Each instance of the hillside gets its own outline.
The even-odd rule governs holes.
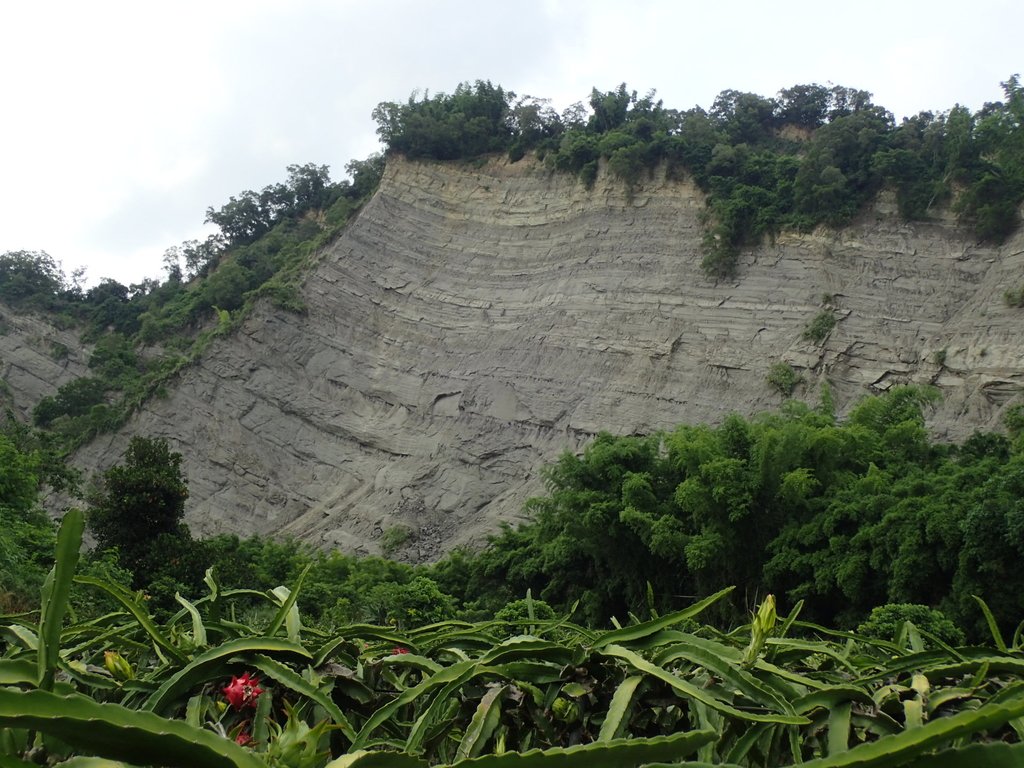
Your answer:
[[[1000,247],[981,246],[950,217],[906,224],[886,194],[845,229],[790,235],[742,254],[735,279],[714,282],[700,268],[702,194],[691,182],[666,180],[660,171],[632,191],[602,169],[591,189],[569,175],[553,174],[531,159],[462,164],[405,161],[392,156],[378,191],[340,238],[321,252],[302,289],[307,314],[292,314],[263,303],[233,336],[216,340],[197,364],[184,368],[163,399],[152,399],[118,432],[100,437],[76,453],[74,463],[94,471],[119,460],[132,433],[165,437],[184,454],[190,493],[187,520],[196,532],[280,532],[347,551],[378,552],[382,537],[405,542],[398,554],[419,561],[475,540],[521,514],[522,501],[542,488],[538,468],[564,450],[578,450],[595,432],[647,433],[683,422],[718,421],[730,410],[750,414],[779,405],[781,394],[765,380],[771,365],[785,361],[803,378],[793,395],[815,401],[825,381],[840,412],[862,395],[905,382],[934,383],[945,398],[929,419],[935,435],[952,439],[998,425],[999,410],[1018,393],[1023,374],[1018,310],[1006,306],[1002,295],[1020,282],[1024,245],[1020,231]],[[837,321],[820,342],[804,337],[809,325],[825,311]]]

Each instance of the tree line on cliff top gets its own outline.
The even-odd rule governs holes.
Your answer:
[[[373,112],[379,135],[388,150],[415,159],[464,160],[502,151],[514,162],[532,150],[553,170],[576,173],[585,184],[593,184],[601,162],[627,185],[627,195],[657,166],[664,163],[670,176],[689,175],[709,197],[703,266],[712,277],[733,273],[739,250],[787,229],[806,231],[820,225],[845,225],[884,185],[895,189],[900,211],[907,219],[925,219],[940,205],[952,204],[960,219],[986,241],[1001,242],[1019,225],[1018,207],[1024,199],[1024,91],[1016,74],[1002,84],[1005,100],[986,104],[977,113],[959,105],[942,112],[923,112],[896,123],[891,112],[872,102],[870,92],[838,86],[796,85],[770,97],[731,90],[721,92],[710,108],[668,109],[652,92],[640,97],[623,84],[607,93],[594,88],[586,105],[578,102],[559,114],[546,100],[516,94],[487,82],[463,83],[451,93],[413,95],[405,102],[383,102]]]

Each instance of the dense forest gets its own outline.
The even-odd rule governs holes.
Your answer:
[[[92,345],[88,374],[38,402],[27,425],[8,410],[0,434],[0,765],[28,765],[69,756],[73,747],[137,764],[321,766],[428,765],[526,753],[542,764],[658,765],[697,753],[702,765],[924,765],[935,749],[950,748],[940,765],[1021,764],[1024,632],[1024,405],[1007,409],[1004,434],[976,434],[958,446],[934,442],[924,427],[934,390],[908,386],[865,399],[839,420],[824,390],[818,409],[787,399],[779,411],[645,436],[598,435],[581,455],[567,454],[543,470],[546,492],[528,503],[528,522],[501,530],[480,551],[457,551],[424,566],[309,549],[293,541],[225,535],[196,541],[183,522],[189,487],[180,456],[165,441],[136,435],[119,465],[85,479],[64,463],[71,450],[115,427],[205,351],[212,339],[233,332],[259,300],[301,314],[303,272],[377,188],[385,155],[348,165],[351,180],[333,183],[325,165],[289,165],[287,181],[240,194],[206,214],[220,234],[167,250],[165,279],[127,286],[108,279],[89,289],[44,252],[0,254],[0,302],[18,312],[42,312]],[[629,196],[654,171],[692,179],[707,195],[704,269],[712,278],[733,273],[739,250],[785,230],[844,225],[884,187],[894,190],[903,216],[918,220],[951,208],[981,239],[1000,242],[1018,227],[1024,192],[1024,91],[1015,75],[1003,84],[1006,101],[895,120],[865,92],[844,87],[796,85],[771,98],[726,90],[709,109],[674,110],[621,86],[561,112],[486,82],[379,106],[374,114],[386,152],[445,162],[469,162],[498,153],[517,163],[530,154],[554,173],[573,173],[589,186],[605,168]],[[45,488],[64,489],[81,500],[59,529],[39,505]],[[792,370],[775,369],[765,383],[790,396]],[[78,554],[84,531],[95,546]],[[380,750],[401,763],[374,762]]]

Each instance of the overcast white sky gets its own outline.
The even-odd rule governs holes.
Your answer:
[[[231,194],[284,180],[288,163],[328,163],[339,180],[346,162],[378,150],[371,110],[379,101],[405,100],[413,90],[450,91],[462,80],[488,79],[518,93],[551,98],[557,109],[623,82],[642,93],[653,88],[670,108],[709,107],[718,91],[730,88],[770,96],[796,83],[829,82],[868,90],[899,119],[926,109],[940,112],[959,102],[973,109],[1002,97],[1000,82],[1024,68],[1024,3],[1019,0],[861,0],[854,2],[731,0],[506,0],[359,0],[177,0],[167,3],[20,0],[0,3],[0,250],[45,250],[69,271],[85,265],[90,285],[107,276],[125,283],[161,276],[161,256],[168,247],[204,234],[204,209],[223,205]]]

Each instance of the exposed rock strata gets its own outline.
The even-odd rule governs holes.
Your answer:
[[[76,378],[87,375],[87,362],[89,354],[74,331],[55,327],[46,317],[16,311],[0,303],[0,407],[10,407],[21,418],[28,419],[35,404],[44,397],[54,395],[60,386]]]
[[[341,238],[323,254],[303,289],[310,312],[302,317],[263,307],[234,338],[214,345],[203,362],[187,370],[166,399],[152,401],[120,434],[99,439],[76,457],[83,467],[104,467],[120,459],[130,433],[165,436],[183,453],[191,492],[187,518],[195,531],[279,532],[350,551],[373,552],[390,526],[406,525],[414,532],[404,556],[421,560],[475,539],[520,515],[523,500],[541,489],[538,469],[565,449],[577,450],[598,430],[641,434],[687,421],[716,421],[732,410],[750,414],[778,406],[781,397],[764,382],[770,364],[784,359],[802,371],[806,382],[796,395],[815,400],[819,383],[828,379],[841,409],[860,395],[904,382],[932,382],[946,395],[931,419],[936,433],[953,439],[996,423],[999,409],[1018,394],[1024,375],[1021,312],[1004,307],[1002,293],[1021,280],[1024,242],[1020,234],[1002,248],[979,247],[949,219],[926,224],[902,224],[884,200],[844,231],[787,236],[743,256],[737,280],[714,284],[699,270],[702,198],[693,185],[654,178],[628,201],[621,185],[602,176],[589,192],[570,176],[549,174],[531,162],[460,166],[391,161],[379,192]],[[821,346],[801,338],[828,294],[839,322]]]

